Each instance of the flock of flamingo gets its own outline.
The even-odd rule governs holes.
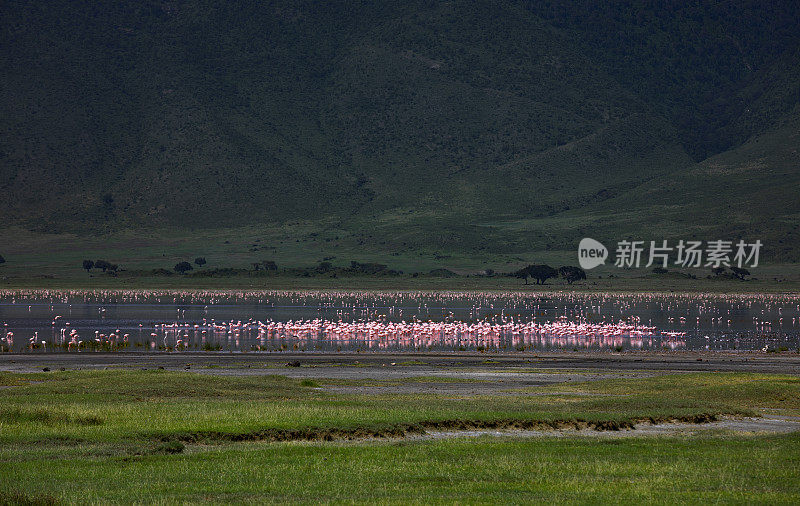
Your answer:
[[[239,348],[242,341],[253,342],[253,349],[264,351],[280,349],[290,343],[293,349],[312,349],[321,345],[327,348],[368,349],[384,350],[399,349],[534,349],[538,347],[618,347],[626,340],[631,346],[641,348],[647,340],[651,344],[656,333],[656,328],[620,321],[614,324],[560,321],[541,323],[534,322],[518,323],[511,321],[502,323],[478,322],[436,322],[432,321],[392,322],[374,320],[352,322],[315,319],[311,320],[269,321],[203,322],[199,324],[161,324],[159,328],[162,332],[150,334],[154,338],[162,334],[165,342],[175,342],[179,348],[191,348],[191,343],[219,342],[232,341],[233,347]],[[685,332],[670,332],[660,337],[668,339],[671,350],[680,345]]]
[[[118,291],[0,290],[0,351],[119,351],[130,349],[165,351],[216,350],[247,351],[316,350],[426,350],[431,349],[524,350],[547,349],[685,349],[689,338],[695,339],[692,346],[708,349],[739,348],[759,349],[764,338],[784,342],[798,339],[800,323],[800,297],[789,294],[749,294],[726,295],[705,294],[607,293],[410,292],[330,291],[160,291],[134,290]],[[13,317],[12,322],[29,322],[28,314],[51,314],[49,329],[38,327],[15,345],[15,332],[3,318]],[[128,320],[107,322],[107,309],[115,310],[133,308],[163,317],[132,323]],[[282,311],[288,318],[264,318],[262,312]],[[244,319],[220,317],[228,314],[248,317]],[[170,319],[163,319],[165,310],[174,312]],[[77,317],[76,324],[65,321]]]

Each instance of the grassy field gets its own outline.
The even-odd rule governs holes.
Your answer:
[[[639,420],[704,419],[723,414],[756,414],[765,409],[791,414],[800,413],[800,379],[790,376],[723,373],[668,375],[636,379],[618,379],[542,387],[537,395],[465,396],[425,394],[344,394],[327,391],[325,380],[303,381],[277,376],[227,377],[186,372],[106,370],[0,375],[0,464],[3,469],[0,502],[192,502],[204,500],[246,502],[283,501],[388,502],[653,501],[798,502],[800,439],[797,435],[748,437],[720,434],[695,438],[602,438],[568,437],[556,439],[481,438],[473,440],[412,441],[393,437],[439,428],[502,427],[539,428],[581,426],[615,429]]]
[[[800,291],[800,280],[790,279],[779,282],[772,280],[742,282],[735,280],[697,280],[666,278],[655,275],[637,277],[593,280],[571,285],[557,281],[549,281],[546,285],[523,284],[522,280],[505,277],[484,278],[480,277],[462,277],[450,278],[402,276],[396,277],[373,277],[325,278],[282,276],[268,277],[252,276],[239,276],[227,278],[154,277],[116,278],[105,277],[95,278],[45,278],[37,277],[0,280],[0,288],[15,289],[198,289],[225,290],[241,289],[256,290],[425,290],[457,290],[523,292],[673,292],[688,293],[699,292],[724,294],[737,293],[792,293]]]
[[[648,268],[622,269],[610,263],[587,272],[588,280],[569,285],[562,279],[550,279],[545,286],[525,285],[521,279],[501,275],[531,264],[545,263],[555,267],[577,264],[576,250],[530,251],[524,253],[456,252],[435,248],[405,248],[394,244],[382,245],[375,243],[360,245],[358,237],[334,228],[327,231],[312,224],[296,224],[287,228],[240,228],[198,233],[155,230],[149,233],[121,232],[89,238],[66,234],[37,234],[17,228],[0,229],[0,251],[6,262],[0,265],[0,288],[146,288],[381,289],[558,290],[715,292],[720,293],[770,293],[800,290],[800,263],[761,262],[747,281],[720,277],[709,278],[710,268],[684,269],[671,267],[668,274],[654,274]],[[405,273],[399,276],[369,275],[316,274],[308,277],[283,271],[292,268],[311,269],[326,260],[337,268],[348,267],[351,261],[381,263]],[[178,262],[192,260],[202,256],[209,262],[202,268],[195,265],[189,275],[152,275],[153,268],[171,271]],[[122,269],[115,278],[95,269],[89,274],[81,266],[83,259],[103,259],[119,265]],[[252,272],[252,262],[275,260],[279,270],[275,276],[264,271]],[[237,275],[201,277],[194,274],[220,268],[238,269]],[[433,269],[448,269],[459,276],[442,277],[429,274]],[[498,274],[490,277],[485,275],[488,268]]]
[[[324,444],[239,444],[188,451],[177,455],[156,454],[128,457],[105,451],[93,453],[84,446],[55,446],[2,453],[4,459],[19,459],[4,471],[4,483],[15,491],[0,492],[0,502],[54,503],[61,500],[79,503],[128,502],[211,502],[260,503],[266,502],[425,503],[518,503],[522,502],[615,503],[651,503],[700,502],[797,504],[799,436],[697,438],[691,439],[665,438],[615,440],[568,439],[562,440],[456,440],[410,444],[398,443],[354,445]]]

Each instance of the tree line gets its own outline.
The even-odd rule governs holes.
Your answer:
[[[539,264],[535,265],[529,265],[515,272],[514,276],[525,280],[525,284],[528,284],[528,278],[534,279],[537,284],[544,284],[547,280],[552,278],[561,277],[571,284],[577,281],[586,279],[586,274],[584,270],[575,266],[562,266],[557,269],[545,264]]]
[[[83,267],[89,274],[92,269],[101,269],[104,273],[108,272],[114,275],[119,269],[119,264],[113,264],[105,260],[100,259],[95,261],[91,260],[83,260],[82,265]]]
[[[392,269],[384,264],[353,261],[346,267],[337,267],[327,261],[322,261],[316,267],[308,268],[292,268],[284,271],[291,274],[300,275],[329,275],[335,278],[337,274],[351,275],[355,274],[368,275],[402,275],[403,271]],[[503,275],[516,277],[524,280],[527,285],[529,279],[533,279],[538,284],[545,284],[548,279],[561,277],[570,284],[587,278],[584,270],[575,266],[562,266],[557,269],[545,264],[527,265],[517,271]],[[101,259],[99,260],[83,260],[82,267],[89,273],[94,269],[99,269],[103,272],[115,275],[120,268],[119,265]],[[183,276],[196,267],[200,268],[207,264],[206,257],[196,257],[192,263],[185,261],[178,262],[171,270]],[[253,271],[278,272],[278,266],[274,260],[263,260],[259,262],[252,262]],[[444,269],[434,269],[428,274],[433,275],[451,277],[458,276],[457,273]],[[214,269],[226,274],[244,271],[240,269]],[[156,269],[153,274],[170,274],[167,269]],[[497,274],[491,269],[486,269],[485,275],[491,277]]]

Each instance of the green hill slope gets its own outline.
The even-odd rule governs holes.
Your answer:
[[[617,229],[635,230],[641,235],[654,240],[668,235],[677,238],[730,239],[746,238],[750,240],[761,239],[767,246],[772,259],[800,262],[800,199],[797,194],[800,183],[800,108],[781,125],[753,138],[739,147],[712,157],[677,175],[657,178],[603,203],[584,209],[587,215],[617,223]],[[633,227],[622,224],[632,216],[638,216],[641,221]]]
[[[748,3],[712,2],[680,6],[634,6],[621,2],[341,2],[212,2],[193,0],[161,2],[128,0],[101,5],[94,2],[4,2],[0,9],[5,29],[0,34],[0,215],[5,226],[20,226],[34,231],[85,234],[114,231],[279,227],[299,220],[375,240],[354,243],[379,253],[407,246],[471,252],[571,249],[582,234],[610,238],[644,231],[674,235],[701,221],[696,233],[763,234],[777,243],[776,257],[792,257],[799,240],[791,222],[796,200],[789,189],[797,181],[795,111],[800,95],[800,6],[795,2]]]

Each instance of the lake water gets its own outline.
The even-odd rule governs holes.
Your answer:
[[[0,350],[26,353],[124,351],[176,352],[187,351],[279,352],[284,351],[418,351],[499,350],[505,351],[586,350],[759,350],[800,349],[800,297],[793,295],[625,294],[523,293],[330,292],[70,291],[39,290],[35,291],[0,291]]]

